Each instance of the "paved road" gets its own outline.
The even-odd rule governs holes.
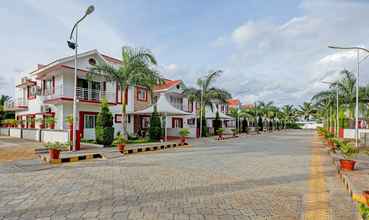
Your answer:
[[[37,158],[35,154],[34,155],[34,150],[35,148],[39,148],[41,144],[37,142],[33,141],[28,141],[23,139],[15,138],[7,136],[0,136],[0,163],[7,161],[22,160],[29,159],[33,159]]]
[[[331,163],[324,152],[319,149],[320,157],[315,161],[312,149],[313,133],[304,131],[291,131],[255,136],[242,137],[219,142],[212,139],[194,143],[194,148],[168,150],[164,152],[129,155],[122,159],[96,161],[73,163],[57,166],[23,165],[12,163],[0,165],[0,219],[16,218],[25,219],[41,218],[70,219],[181,219],[308,219],[306,213],[326,208],[330,219],[354,219],[355,208],[337,178]],[[326,184],[321,188],[327,197],[315,199],[313,186],[316,179]],[[311,173],[316,169],[312,167],[318,167],[318,176]]]

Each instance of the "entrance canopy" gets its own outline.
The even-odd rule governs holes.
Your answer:
[[[236,119],[232,117],[224,114],[225,113],[219,112],[219,118],[222,120],[234,120]],[[214,112],[206,111],[205,116],[208,119],[215,119],[216,117],[216,112]]]
[[[145,109],[134,112],[134,114],[151,114],[154,112],[154,108],[156,105],[156,110],[159,114],[168,116],[177,115],[193,115],[193,113],[186,112],[178,109],[171,105],[168,101],[164,94],[161,94],[157,102],[151,106]]]

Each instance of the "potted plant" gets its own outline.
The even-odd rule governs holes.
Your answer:
[[[48,142],[45,146],[48,150],[49,154],[49,158],[52,159],[59,159],[60,157],[60,151],[66,149],[66,145],[59,142]]]
[[[236,137],[236,129],[234,128],[231,129],[233,137]]]
[[[65,120],[65,121],[70,129],[71,127],[72,129],[73,123],[73,116],[74,115],[71,114],[67,115],[66,119]]]
[[[350,143],[346,142],[342,142],[340,146],[340,150],[344,158],[342,159],[340,159],[340,167],[342,170],[351,171],[353,170],[355,165],[356,161],[352,160],[353,157],[359,152],[357,148],[353,147]]]
[[[363,191],[363,196],[365,199],[368,206],[369,206],[369,190],[365,191]]]
[[[224,140],[223,134],[225,130],[224,128],[220,128],[216,131],[218,135],[218,140]]]
[[[54,129],[56,121],[55,117],[52,117],[50,116],[45,118],[45,123],[47,126],[47,128],[52,129]]]
[[[122,153],[124,152],[125,145],[127,142],[127,141],[123,136],[122,134],[118,134],[118,135],[114,141],[113,143],[116,144],[117,148],[118,151]]]
[[[188,135],[189,137],[190,132],[188,128],[182,128],[181,130],[180,128],[179,134],[181,138],[181,140],[180,138],[181,144],[185,144],[187,143],[186,138]]]
[[[362,202],[359,206],[359,208],[360,216],[361,216],[363,220],[369,220],[369,206],[366,204],[362,204]]]

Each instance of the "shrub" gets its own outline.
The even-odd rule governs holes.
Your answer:
[[[161,121],[158,113],[155,109],[151,116],[150,120],[149,135],[150,139],[155,140],[160,140],[162,136]]]
[[[69,145],[58,142],[47,142],[44,146],[48,149],[53,149],[62,151],[60,150],[66,150],[68,146]]]
[[[361,216],[363,220],[369,220],[369,206],[365,204],[360,203],[362,204],[359,205],[359,211]]]
[[[359,153],[359,152],[358,148],[353,147],[350,143],[346,142],[341,142],[340,146],[340,150],[342,154],[345,159],[352,159],[355,155]]]
[[[98,144],[102,144],[105,146],[109,146],[113,143],[114,137],[114,133],[113,122],[113,118],[112,114],[109,110],[107,102],[105,98],[102,102],[101,106],[101,110],[99,114],[97,115],[95,133],[96,137],[96,141]]]
[[[118,144],[126,144],[127,142],[127,141],[123,136],[122,134],[119,134],[116,138],[113,143],[117,145]]]
[[[189,129],[187,128],[181,128],[179,132],[179,135],[182,137],[187,137],[190,133]]]
[[[218,135],[220,135],[224,133],[225,129],[223,128],[218,128],[220,129],[216,129],[218,130],[216,131]]]
[[[216,116],[214,120],[213,121],[213,126],[214,130],[216,133],[217,135],[217,131],[220,127],[221,129],[221,122],[218,110],[216,113]]]
[[[259,131],[263,131],[263,122],[261,117],[259,115],[258,120],[258,122],[257,123]]]

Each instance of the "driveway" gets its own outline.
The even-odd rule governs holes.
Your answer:
[[[216,142],[213,138],[193,142],[193,148],[180,148],[152,153],[131,155],[112,160],[100,160],[51,166],[47,169],[39,170],[31,170],[0,166],[0,219],[10,218],[31,219],[39,218],[82,219],[251,219],[355,219],[355,207],[336,176],[332,163],[310,131],[285,131],[257,136],[248,136]]]
[[[34,153],[34,149],[40,147],[40,143],[38,142],[25,140],[23,139],[15,138],[7,136],[0,136],[0,163],[9,161],[20,160],[34,159],[38,156]]]

